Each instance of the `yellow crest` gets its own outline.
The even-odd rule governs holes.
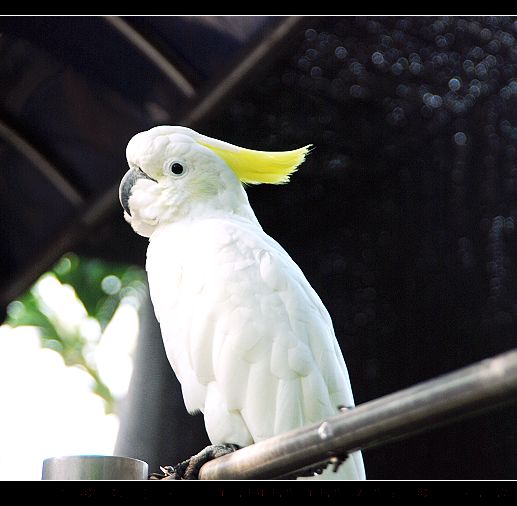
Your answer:
[[[278,184],[287,183],[290,176],[305,159],[312,145],[310,145],[291,151],[275,152],[257,151],[239,147],[220,141],[203,136],[203,138],[197,140],[200,144],[210,149],[226,162],[231,169],[235,172],[241,182],[248,184],[258,184],[263,183]]]

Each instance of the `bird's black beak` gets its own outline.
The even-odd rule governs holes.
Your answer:
[[[139,168],[132,168],[126,172],[121,181],[119,188],[119,199],[122,206],[125,211],[131,216],[131,213],[129,207],[129,200],[131,193],[132,188],[138,179],[144,178],[157,182],[146,174]]]

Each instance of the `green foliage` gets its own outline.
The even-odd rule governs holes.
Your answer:
[[[84,306],[88,314],[99,322],[103,331],[111,319],[122,299],[129,296],[139,299],[144,288],[145,274],[141,269],[132,266],[108,263],[102,260],[81,258],[73,254],[67,254],[54,267],[52,271],[62,283],[70,285],[75,289],[77,296]]]
[[[93,379],[93,391],[105,400],[107,413],[113,411],[114,399],[108,387],[101,379],[90,351],[100,339],[101,333],[110,322],[121,302],[130,303],[138,307],[146,292],[145,281],[145,274],[142,270],[132,266],[108,263],[97,259],[86,259],[70,253],[60,259],[50,272],[45,274],[20,298],[9,305],[6,323],[13,327],[22,326],[33,326],[39,329],[43,346],[52,349],[61,354],[66,364],[70,366],[81,366]],[[81,325],[65,325],[61,314],[48,306],[37,286],[47,276],[52,276],[62,284],[72,287],[78,300],[84,308],[86,314],[83,322],[89,318],[98,323],[97,337],[92,338],[91,332],[87,333]]]

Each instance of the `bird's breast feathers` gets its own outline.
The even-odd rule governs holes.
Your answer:
[[[250,419],[271,420],[268,427],[250,427],[254,440],[334,414],[339,404],[352,405],[353,400],[345,364],[335,339],[330,316],[298,267],[281,247],[258,227],[239,220],[213,219],[167,226],[153,235],[148,249],[147,266],[152,300],[160,323],[168,357],[182,385],[186,403],[190,411],[200,410],[204,412],[208,385],[215,381],[229,409],[242,411]],[[250,412],[275,409],[278,416],[254,417]],[[286,410],[292,411],[289,416],[280,415]]]

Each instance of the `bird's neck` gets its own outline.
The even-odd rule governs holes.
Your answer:
[[[164,211],[161,217],[160,224],[166,225],[176,223],[187,224],[195,221],[209,219],[234,219],[248,223],[261,228],[253,210],[250,205],[246,192],[239,183],[239,188],[232,188],[222,192],[208,200],[199,200],[191,201],[182,205],[180,212],[172,208]]]

